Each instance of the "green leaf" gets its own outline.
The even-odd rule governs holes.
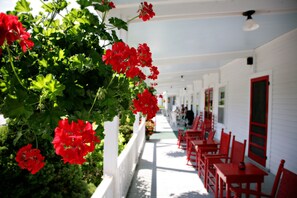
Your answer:
[[[52,74],[48,74],[46,78],[42,75],[40,75],[36,77],[36,81],[34,80],[32,80],[32,86],[31,84],[30,89],[36,90],[40,90],[46,87],[46,84],[51,80],[52,76]]]
[[[58,59],[60,60],[64,58],[65,56],[64,55],[64,51],[65,50],[61,49],[59,51],[59,58]]]
[[[111,17],[109,20],[109,22],[113,25],[118,29],[121,30],[119,29],[123,29],[127,31],[128,31],[128,27],[126,22],[120,19],[115,17]]]
[[[15,147],[16,144],[23,134],[20,130],[19,132],[18,130],[16,138],[13,140],[13,144]]]
[[[9,98],[6,98],[3,109],[2,110],[5,115],[10,118],[21,118],[21,117],[26,119],[30,117],[33,113],[33,110],[31,106],[29,106],[28,101],[24,100],[24,95],[22,99],[20,96],[16,99]]]
[[[42,66],[46,68],[47,66],[48,68],[48,64],[47,60],[43,59],[39,60],[38,59],[38,63]]]
[[[103,13],[104,12],[109,11],[111,8],[110,9],[109,5],[95,4],[93,4],[95,10],[97,10]]]
[[[18,12],[28,12],[32,10],[29,6],[30,6],[30,3],[28,1],[24,0],[19,0],[16,5],[15,10]]]
[[[45,11],[50,13],[54,11],[55,9],[55,5],[54,7],[53,3],[46,3],[48,4],[43,4],[42,7]]]
[[[87,7],[92,5],[92,1],[84,0],[77,0],[77,2],[81,7],[83,10],[86,6]]]

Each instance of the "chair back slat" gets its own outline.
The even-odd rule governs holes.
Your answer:
[[[273,186],[271,193],[271,196],[274,197],[275,197],[277,189],[278,189],[278,187],[282,173],[282,172],[284,168],[285,160],[282,159],[281,161],[276,175],[275,178]]]
[[[207,139],[209,140],[213,140],[214,138],[215,132],[216,131],[212,130],[208,133],[208,135]]]
[[[190,129],[195,130],[196,130],[199,124],[201,117],[200,116],[196,116],[193,122],[192,128]]]
[[[239,164],[239,162],[243,162],[244,160],[246,145],[246,141],[245,139],[243,143],[235,140],[235,136],[233,136],[232,147],[231,153],[230,162],[231,163]]]
[[[221,135],[220,144],[218,155],[219,154],[227,155],[228,157],[229,152],[229,148],[231,140],[231,132],[227,133],[226,133],[222,131]]]
[[[297,195],[297,187],[296,189],[297,181],[297,174],[294,173],[284,168],[282,170],[282,174],[280,183],[276,192],[277,192],[276,198],[295,198]]]

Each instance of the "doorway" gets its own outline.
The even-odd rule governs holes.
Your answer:
[[[268,117],[268,110],[269,92],[268,94],[269,88],[269,76],[264,76],[260,77],[251,79],[251,89],[250,98],[251,96],[250,105],[250,113],[249,132],[249,136],[248,157],[261,165],[265,167],[266,166],[267,152],[267,139]]]
[[[210,88],[205,90],[205,101],[204,112],[204,116],[205,130],[209,132],[212,128],[213,130],[213,88]]]

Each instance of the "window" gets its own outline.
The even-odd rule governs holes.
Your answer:
[[[224,118],[225,110],[225,87],[220,87],[219,90],[219,97],[218,102],[219,100],[218,109],[218,123],[224,124],[225,122]]]

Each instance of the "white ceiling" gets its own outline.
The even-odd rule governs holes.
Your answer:
[[[122,36],[128,43],[131,46],[137,47],[138,43],[147,43],[150,47],[153,54],[154,65],[158,66],[160,72],[157,89],[161,93],[165,91],[170,95],[176,94],[194,80],[198,80],[202,78],[203,74],[217,71],[219,67],[237,58],[244,58],[253,55],[254,49],[268,42],[285,33],[297,28],[297,0],[157,0],[152,0],[148,3],[152,3],[156,15],[152,20],[145,22],[139,20],[135,20],[129,24],[129,32],[121,32]],[[113,0],[117,8],[112,10],[111,14],[126,20],[134,17],[141,1],[135,0]],[[242,31],[243,24],[246,19],[241,13],[252,9],[257,11],[252,17],[261,27],[253,32],[246,32]],[[185,77],[181,82],[181,75]]]

